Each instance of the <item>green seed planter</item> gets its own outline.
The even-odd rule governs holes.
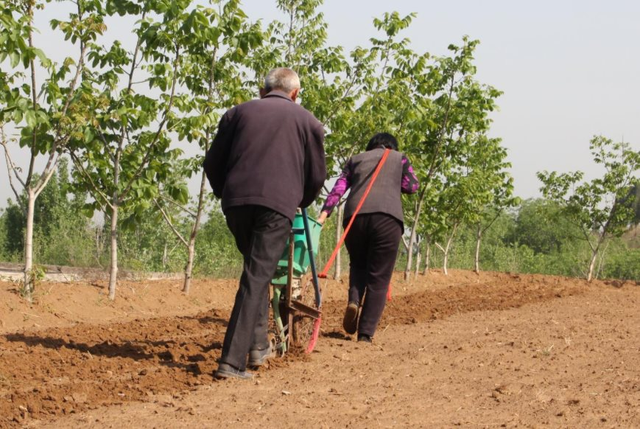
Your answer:
[[[301,277],[307,272],[310,262],[302,214],[297,213],[294,220],[292,227],[294,234],[294,244],[293,277]],[[287,285],[289,247],[289,240],[287,244],[279,261],[278,266],[271,284],[278,285]],[[309,217],[309,225],[313,250],[313,254],[317,256],[319,238],[322,227],[316,220]]]

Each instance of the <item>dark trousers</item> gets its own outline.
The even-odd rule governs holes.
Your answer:
[[[227,224],[235,239],[237,247],[244,258],[244,265],[235,302],[224,339],[221,361],[242,370],[246,369],[247,355],[251,350],[268,348],[267,330],[269,301],[269,286],[291,230],[291,221],[286,217],[263,206],[247,205],[228,208],[225,212]]]
[[[349,302],[354,302],[362,305],[358,323],[358,334],[373,336],[380,320],[386,304],[386,295],[395,264],[403,228],[401,222],[391,216],[381,213],[357,215],[345,241],[350,258]],[[347,218],[345,225],[349,222]]]

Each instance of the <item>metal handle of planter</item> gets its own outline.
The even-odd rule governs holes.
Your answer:
[[[302,211],[303,222],[310,259],[310,263],[312,274],[314,288],[317,307],[320,308],[321,306],[321,294],[320,292],[318,276],[315,263],[315,257],[312,244],[311,233],[307,212],[306,208],[303,208]]]

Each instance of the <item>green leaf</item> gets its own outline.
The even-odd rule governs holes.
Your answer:
[[[27,110],[25,113],[25,117],[27,124],[30,128],[35,128],[37,124],[36,114],[37,113],[32,110]]]
[[[9,53],[10,60],[10,64],[12,68],[15,68],[20,62],[20,57],[19,53],[15,52],[10,52],[12,53]]]
[[[42,50],[38,48],[34,48],[34,52],[35,54],[39,59],[44,67],[50,67],[51,65],[51,59],[47,58],[45,54]]]

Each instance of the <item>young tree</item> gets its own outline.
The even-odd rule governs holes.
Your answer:
[[[488,116],[491,111],[495,109],[495,99],[502,93],[491,86],[479,84],[474,78],[476,71],[473,61],[473,54],[478,42],[464,36],[462,46],[449,45],[452,57],[438,58],[435,64],[429,66],[428,73],[424,73],[417,92],[421,97],[414,99],[412,105],[416,107],[412,111],[415,118],[409,124],[413,132],[404,139],[410,144],[407,150],[413,157],[414,167],[421,183],[421,188],[414,203],[406,207],[407,217],[412,223],[410,228],[411,234],[406,244],[408,255],[405,271],[405,280],[410,277],[413,258],[413,245],[423,217],[422,213],[427,200],[436,201],[435,193],[438,183],[443,184],[447,182],[446,175],[463,165],[464,154],[468,152],[469,136],[483,133],[489,128],[491,121]]]
[[[582,171],[559,174],[555,172],[540,171],[536,174],[543,184],[541,191],[543,195],[561,205],[561,212],[571,219],[581,230],[584,239],[589,245],[591,252],[586,272],[586,280],[592,281],[597,258],[604,243],[610,237],[619,237],[633,221],[635,215],[632,205],[626,203],[629,189],[638,183],[637,173],[640,169],[640,151],[633,151],[628,143],[616,143],[602,136],[595,136],[590,142],[590,149],[595,163],[602,165],[605,170],[604,175],[589,182],[581,182],[584,176]]]
[[[68,160],[61,157],[56,170],[34,204],[33,225],[34,244],[33,249],[34,259],[45,264],[76,265],[87,265],[83,253],[88,248],[88,223],[86,219],[81,213],[80,209],[84,203],[84,195],[72,195],[69,180]],[[5,223],[8,228],[9,239],[5,245],[5,249],[9,255],[16,255],[24,252],[26,220],[20,207],[25,206],[28,196],[24,190],[19,197],[18,205],[10,201],[6,213]]]
[[[445,275],[448,275],[448,262],[452,243],[460,226],[465,223],[471,221],[475,215],[472,210],[469,203],[474,197],[474,185],[475,177],[468,175],[463,171],[456,169],[447,174],[446,181],[439,194],[436,204],[430,208],[440,222],[437,236],[440,239],[434,241],[435,246],[442,252],[443,256],[442,268]]]
[[[90,110],[87,105],[89,90],[83,83],[88,46],[104,29],[101,1],[73,0],[77,13],[70,13],[68,21],[51,20],[51,24],[54,29],[60,30],[70,45],[70,51],[76,49],[76,57],[66,57],[61,64],[54,63],[34,42],[34,19],[36,12],[45,13],[47,1],[19,0],[4,3],[0,17],[0,63],[10,62],[0,73],[0,104],[0,124],[10,124],[20,131],[19,145],[29,152],[29,161],[26,175],[22,176],[11,158],[8,142],[3,138],[1,142],[4,149],[10,185],[22,210],[26,225],[24,239],[24,288],[27,299],[31,301],[33,289],[33,241],[35,202],[51,178],[56,168],[58,157],[70,140],[88,120]],[[36,169],[36,160],[40,155],[45,158],[45,167],[38,173]],[[23,187],[27,199],[21,198],[14,179]]]
[[[481,241],[484,234],[506,210],[519,204],[519,198],[513,196],[513,179],[507,170],[512,165],[506,161],[507,154],[506,149],[500,145],[500,139],[493,139],[481,134],[473,148],[473,153],[468,164],[476,172],[475,188],[469,201],[472,214],[468,223],[476,225],[476,242],[474,260],[474,272],[480,273],[480,255]]]
[[[70,150],[80,184],[92,194],[95,201],[87,206],[87,214],[92,215],[96,209],[106,212],[110,225],[110,252],[109,299],[115,299],[118,264],[118,233],[120,209],[123,208],[128,218],[123,221],[130,224],[138,222],[152,205],[157,193],[156,183],[171,175],[170,161],[178,158],[182,151],[170,148],[171,138],[167,125],[174,119],[176,100],[187,95],[179,94],[178,80],[183,66],[182,56],[200,24],[189,19],[190,0],[170,1],[122,1],[107,2],[106,14],[124,16],[136,20],[134,26],[135,44],[129,52],[118,39],[109,46],[91,43],[88,54],[92,67],[86,72],[91,75],[93,97],[90,111],[92,116],[83,129],[82,138],[74,140]]]
[[[182,54],[183,65],[179,75],[179,83],[188,89],[188,94],[177,99],[176,106],[180,114],[168,124],[178,135],[179,140],[198,144],[201,154],[189,159],[183,159],[173,164],[173,175],[168,176],[164,182],[159,184],[161,189],[155,201],[156,206],[180,242],[187,249],[187,260],[184,271],[185,275],[183,291],[189,293],[196,250],[195,243],[208,194],[206,178],[202,165],[202,160],[214,138],[221,110],[248,99],[257,93],[257,88],[250,88],[243,84],[248,80],[244,70],[248,65],[247,56],[262,43],[263,35],[259,25],[249,23],[237,0],[224,2],[215,0],[216,9],[199,7],[191,11],[186,21],[193,22],[193,30]],[[186,207],[188,191],[184,179],[200,173],[200,185],[196,200],[191,209]],[[188,237],[176,227],[176,217],[171,214],[177,206],[179,213],[189,219],[190,229]]]
[[[478,274],[480,271],[480,262],[481,246],[482,240],[485,234],[504,213],[509,209],[518,205],[520,201],[519,197],[515,197],[511,196],[513,189],[513,179],[509,176],[502,185],[502,187],[495,189],[492,203],[484,208],[478,221],[475,226],[475,233],[476,241],[474,257],[474,272]]]

